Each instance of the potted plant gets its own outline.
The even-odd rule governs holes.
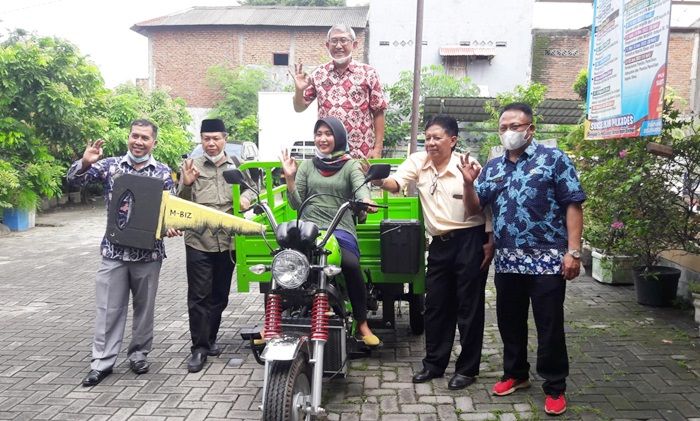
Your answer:
[[[640,257],[642,265],[634,268],[634,278],[637,302],[644,305],[661,306],[669,306],[676,298],[678,284],[681,273],[679,269],[658,265],[661,252],[676,247],[677,243],[674,233],[674,228],[678,223],[680,215],[673,203],[678,200],[678,196],[668,186],[667,180],[659,178],[665,164],[658,164],[647,167],[642,163],[642,173],[644,178],[637,180],[634,192],[637,206],[631,209],[629,214],[628,231],[632,246],[631,250]]]
[[[635,282],[639,302],[643,304],[658,305],[668,305],[676,298],[677,286],[681,271],[671,268],[651,267],[658,262],[659,255],[662,251],[673,248],[697,254],[699,250],[700,228],[699,202],[700,194],[700,123],[694,118],[679,118],[679,112],[672,107],[672,101],[666,101],[664,109],[664,128],[660,137],[655,140],[659,143],[650,143],[646,145],[648,159],[647,174],[651,180],[645,184],[656,187],[647,191],[648,195],[644,205],[640,207],[643,217],[634,236],[639,250],[644,253],[645,267],[641,270]]]
[[[584,207],[584,240],[591,246],[592,277],[599,282],[609,284],[633,284],[632,269],[638,261],[631,250],[630,238],[626,234],[627,228],[625,223],[627,211],[632,205],[633,198],[629,194],[630,184],[624,181],[631,178],[630,170],[627,160],[626,141],[584,140],[582,128],[572,134],[576,138],[570,141],[574,146],[574,152],[579,158],[577,165],[581,172],[581,182],[587,197]]]
[[[681,273],[679,269],[658,265],[662,251],[676,248],[679,243],[676,234],[682,224],[682,209],[676,204],[682,199],[673,185],[673,179],[667,176],[673,171],[673,161],[664,156],[651,153],[650,140],[635,139],[626,145],[623,161],[627,168],[627,177],[618,181],[629,195],[624,201],[623,217],[625,222],[626,236],[629,240],[627,246],[631,253],[639,257],[641,265],[634,268],[634,279],[637,302],[644,305],[659,306],[669,306],[676,299],[677,287]],[[666,130],[659,140],[663,140],[671,128],[667,126]]]
[[[696,257],[700,251],[699,241],[700,237],[700,122],[695,118],[681,118],[678,111],[672,109],[670,100],[665,106],[664,119],[664,127],[663,134],[658,140],[659,144],[650,144],[648,150],[664,158],[662,164],[657,166],[657,177],[665,180],[666,187],[673,197],[669,202],[669,219],[663,220],[663,224],[669,229],[673,247]],[[696,309],[700,304],[697,295],[700,285],[695,282],[688,282],[688,289],[692,292]],[[696,320],[700,319],[700,315],[696,310]]]
[[[599,140],[580,140],[576,145],[576,151],[580,157],[581,180],[588,197],[584,209],[584,236],[602,255],[623,254],[637,257],[639,265],[632,270],[638,303],[649,305],[669,305],[675,300],[680,270],[657,265],[662,251],[694,243],[698,233],[696,216],[687,212],[684,197],[685,184],[690,184],[697,190],[697,165],[699,160],[684,167],[678,163],[687,163],[689,154],[700,157],[700,142],[678,141],[687,137],[682,128],[690,123],[678,120],[678,113],[672,109],[672,101],[666,104],[664,115],[664,129],[661,136],[654,138],[649,137]]]
[[[676,200],[671,203],[675,206],[678,219],[670,227],[678,247],[685,252],[695,254],[700,254],[700,122],[696,119],[679,119],[677,110],[670,114],[665,123],[668,127],[667,135],[663,137],[660,152],[666,158],[667,164],[662,170],[661,174],[667,181],[669,188],[676,192]]]
[[[12,227],[15,216],[9,212],[5,210],[13,208],[13,197],[17,189],[19,189],[19,173],[7,162],[0,159],[0,208],[3,212],[3,221],[8,227]]]
[[[60,194],[60,178],[64,169],[50,158],[49,160],[26,164],[22,163],[15,165],[8,161],[0,160],[0,206],[3,212],[3,223],[14,231],[23,231],[34,226],[35,212],[40,203],[40,197],[45,196],[50,198]]]
[[[588,218],[590,222],[584,238],[589,242],[595,246],[591,247],[591,276],[597,281],[602,283],[618,285],[628,285],[633,283],[633,276],[632,271],[638,260],[636,256],[630,254],[629,247],[624,246],[625,241],[624,237],[625,227],[623,222],[617,219],[610,222],[609,226],[600,227],[598,221],[592,222],[592,218]],[[596,237],[599,235],[606,235],[607,239],[601,241]],[[607,232],[607,234],[598,234],[595,232]]]

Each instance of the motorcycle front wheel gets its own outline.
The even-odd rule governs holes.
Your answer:
[[[293,361],[275,361],[271,362],[269,378],[265,398],[265,405],[263,409],[262,421],[307,421],[311,420],[302,409],[310,399],[310,370],[306,356],[300,353]]]

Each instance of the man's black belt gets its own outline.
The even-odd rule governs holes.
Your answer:
[[[441,240],[446,242],[459,237],[468,231],[482,226],[480,224],[479,226],[473,227],[454,230],[448,232],[440,235],[435,236],[435,238],[437,238]]]

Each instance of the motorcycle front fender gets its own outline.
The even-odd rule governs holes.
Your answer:
[[[260,357],[266,362],[277,361],[289,361],[294,360],[299,353],[308,343],[308,339],[306,336],[286,334],[280,337],[268,340]]]

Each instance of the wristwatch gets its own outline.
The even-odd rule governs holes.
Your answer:
[[[580,250],[576,249],[569,249],[567,252],[567,254],[571,255],[574,259],[579,259],[581,258],[581,254]]]

